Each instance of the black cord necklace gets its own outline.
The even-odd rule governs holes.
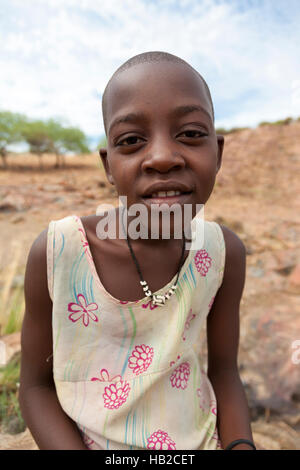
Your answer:
[[[175,283],[171,287],[167,293],[163,295],[156,295],[152,293],[147,283],[144,279],[138,262],[136,257],[133,251],[129,238],[125,229],[124,220],[124,216],[125,208],[121,217],[122,221],[122,224],[126,240],[132,257],[136,267],[138,273],[140,278],[140,283],[143,289],[144,293],[146,297],[150,297],[152,304],[156,306],[163,306],[166,302],[174,293],[177,288],[177,283],[179,278],[180,272],[184,263],[184,259],[185,249],[186,243],[184,233],[183,234],[183,238],[182,251],[180,260],[179,267]]]

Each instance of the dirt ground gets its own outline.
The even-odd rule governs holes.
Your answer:
[[[241,315],[239,360],[240,372],[248,398],[251,414],[254,439],[262,448],[279,449],[300,449],[300,353],[296,361],[293,346],[294,342],[300,339],[300,314],[299,303],[300,281],[299,246],[299,205],[300,122],[284,126],[266,126],[251,130],[246,130],[226,136],[222,168],[218,174],[215,189],[205,208],[205,219],[216,221],[232,229],[243,241],[247,250],[247,277],[240,309]],[[18,257],[18,272],[16,282],[21,282],[29,249],[33,241],[52,219],[58,219],[71,214],[88,215],[96,212],[97,206],[103,202],[118,203],[114,190],[107,182],[98,155],[68,157],[66,168],[54,169],[55,158],[51,156],[44,157],[44,171],[39,170],[37,158],[29,155],[11,156],[9,160],[10,169],[0,171],[0,272],[3,278],[14,258]],[[34,444],[27,429],[23,435],[0,437],[0,448],[31,448]]]

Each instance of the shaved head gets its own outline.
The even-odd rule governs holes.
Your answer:
[[[167,62],[171,63],[184,65],[190,69],[198,75],[204,86],[211,106],[212,116],[214,121],[214,110],[211,95],[207,84],[203,77],[192,66],[182,59],[172,54],[164,52],[158,51],[151,51],[149,52],[141,53],[131,58],[121,65],[114,73],[107,84],[102,97],[102,112],[105,131],[107,136],[107,104],[109,92],[111,88],[115,78],[119,76],[123,72],[135,66],[142,64],[147,64],[157,62]]]

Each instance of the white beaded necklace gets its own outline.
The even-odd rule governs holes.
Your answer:
[[[132,248],[130,241],[125,229],[124,222],[123,214],[121,215],[122,223],[124,232],[129,249],[132,257],[137,269],[140,279],[140,283],[143,289],[145,296],[150,298],[153,305],[158,306],[163,306],[166,302],[174,293],[177,288],[177,284],[179,277],[181,269],[184,263],[185,245],[186,245],[185,238],[183,232],[183,243],[182,250],[179,267],[175,283],[171,287],[167,293],[163,295],[157,295],[153,294],[149,287],[147,283],[143,278],[139,264],[135,255]]]

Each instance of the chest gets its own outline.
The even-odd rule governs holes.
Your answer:
[[[123,244],[97,240],[89,244],[96,271],[102,284],[109,293],[115,298],[122,301],[134,301],[139,300],[145,297],[140,281],[140,277],[134,260],[126,243]],[[180,266],[181,256],[181,251],[170,246],[170,249],[161,250],[157,249],[139,250],[135,253],[136,258],[144,280],[146,281],[152,292],[158,291],[171,281],[176,275]],[[186,252],[182,261],[184,262],[188,253]]]

